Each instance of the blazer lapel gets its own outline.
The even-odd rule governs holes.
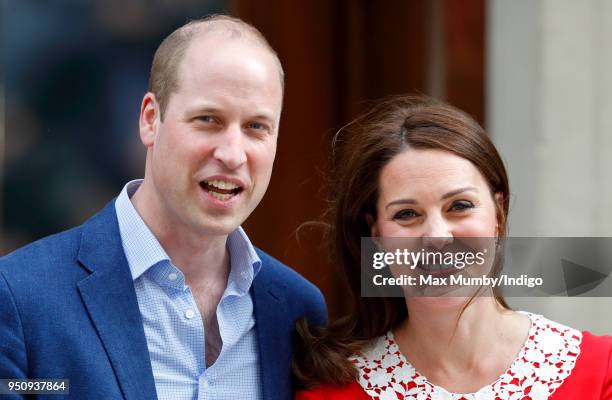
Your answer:
[[[287,313],[287,306],[283,299],[283,285],[275,280],[273,275],[266,266],[266,259],[262,258],[262,267],[252,284],[256,328],[258,337],[262,376],[263,398],[267,400],[284,400],[292,398],[291,370],[292,343],[293,327]]]
[[[77,284],[80,294],[110,360],[125,398],[129,400],[144,399],[148,400],[157,398],[146,339],[130,270],[123,250],[113,200],[103,210],[84,225],[78,257],[82,265],[92,273]]]

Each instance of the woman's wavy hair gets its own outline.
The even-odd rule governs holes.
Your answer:
[[[509,202],[509,183],[503,162],[495,147],[481,126],[471,117],[457,108],[431,98],[417,95],[392,97],[380,102],[368,112],[339,130],[333,138],[330,164],[328,209],[324,215],[332,260],[341,269],[340,274],[349,291],[346,297],[351,313],[326,327],[309,327],[304,319],[296,324],[297,336],[294,353],[293,370],[298,386],[302,388],[310,388],[323,384],[339,385],[348,383],[357,377],[357,372],[349,358],[373,339],[382,335],[406,319],[408,314],[404,297],[370,298],[360,296],[360,274],[361,238],[371,235],[366,215],[376,216],[376,203],[378,198],[379,178],[382,169],[391,159],[406,149],[433,149],[447,151],[470,161],[480,172],[490,187],[491,194],[501,194],[501,202],[496,202],[499,237],[505,237]],[[496,288],[493,295],[501,307],[510,308]],[[501,263],[494,263],[492,274],[498,274]]]

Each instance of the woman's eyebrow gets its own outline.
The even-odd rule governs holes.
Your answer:
[[[385,207],[385,209],[389,208],[390,206],[402,204],[417,204],[417,201],[413,199],[399,199],[388,203]]]
[[[445,194],[441,197],[442,200],[446,199],[460,193],[467,191],[473,191],[478,192],[478,189],[475,187],[465,187],[463,188],[457,189],[449,192]]]

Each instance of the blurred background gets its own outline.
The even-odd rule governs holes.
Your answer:
[[[3,0],[1,9],[0,152],[0,256],[31,241],[80,224],[115,197],[127,181],[144,175],[144,150],[138,137],[139,104],[146,89],[152,55],[163,38],[186,21],[212,13],[231,13],[257,26],[277,51],[286,71],[286,93],[275,169],[266,197],[244,226],[254,243],[302,273],[324,291],[333,317],[347,310],[335,267],[328,261],[320,229],[297,229],[303,222],[319,220],[325,204],[324,173],[330,147],[330,135],[365,110],[372,101],[387,95],[418,92],[444,99],[473,115],[488,130],[508,166],[512,191],[510,233],[515,236],[612,236],[612,1],[606,0],[362,0],[230,0]],[[513,307],[542,313],[554,320],[599,333],[612,333],[612,298],[605,298],[510,299]]]

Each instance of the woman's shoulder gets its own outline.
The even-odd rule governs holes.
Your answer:
[[[591,399],[612,399],[612,336],[606,335],[601,336],[595,335],[588,331],[580,331],[549,320],[538,315],[548,334],[546,340],[538,344],[539,349],[548,350],[547,346],[555,342],[556,338],[567,337],[572,339],[556,342],[562,344],[558,347],[563,351],[557,355],[564,355],[551,365],[554,370],[564,372],[557,374],[557,388],[551,392],[551,400],[558,399],[578,398],[586,400]],[[546,358],[552,357],[547,354]]]
[[[356,380],[352,382],[341,386],[324,385],[311,389],[298,391],[295,398],[297,400],[369,400],[370,398],[363,390]]]
[[[580,345],[580,352],[578,356],[574,367],[571,373],[555,393],[551,400],[557,399],[578,398],[586,400],[593,399],[612,399],[612,336],[599,336],[595,335],[585,330],[582,334],[582,341]]]
[[[608,380],[612,381],[612,336],[608,335],[595,335],[587,331],[583,331],[582,334],[583,335],[582,342],[580,346],[580,354],[577,361],[576,369],[588,369],[590,374],[597,373],[603,377],[607,376]]]
[[[588,331],[582,331],[583,339],[582,343],[581,348],[584,351],[597,353],[599,356],[603,356],[602,352],[605,352],[608,356],[612,350],[612,335],[596,335]]]

